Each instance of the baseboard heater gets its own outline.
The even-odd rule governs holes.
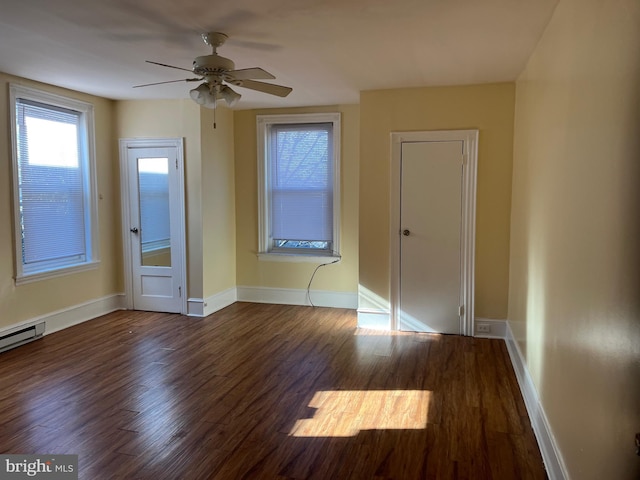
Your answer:
[[[26,325],[5,331],[6,332],[0,332],[0,352],[8,350],[40,338],[44,334],[45,328],[45,322],[33,323],[35,324]]]

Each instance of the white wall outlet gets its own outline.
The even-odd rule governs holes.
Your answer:
[[[476,326],[476,332],[479,333],[491,333],[491,325],[487,323],[477,323]]]

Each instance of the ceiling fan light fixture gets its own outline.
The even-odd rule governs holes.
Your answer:
[[[226,102],[229,107],[234,107],[242,96],[229,87],[225,85],[223,85],[220,90],[220,95]]]
[[[276,96],[285,97],[291,92],[292,88],[259,81],[255,79],[275,79],[275,76],[259,67],[244,68],[236,70],[234,61],[217,54],[217,47],[223,45],[228,38],[225,34],[218,32],[209,32],[201,35],[204,42],[213,49],[210,55],[199,56],[194,59],[192,69],[188,69],[157,62],[147,61],[149,63],[165,67],[191,72],[198,77],[137,85],[133,88],[183,81],[192,82],[203,82],[189,92],[191,99],[199,105],[208,108],[215,109],[217,100],[224,99],[229,107],[234,107],[242,97],[225,83]]]
[[[215,96],[211,94],[209,86],[207,83],[203,83],[194,89],[190,90],[190,98],[200,105],[206,106],[207,103],[211,102],[215,102]]]

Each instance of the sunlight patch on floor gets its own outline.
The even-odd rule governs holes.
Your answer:
[[[425,429],[427,425],[427,416],[431,391],[413,390],[388,390],[358,391],[320,391],[315,394],[308,407],[315,410],[312,417],[298,420],[288,435],[296,437],[349,437],[356,436],[361,430],[388,429]]]

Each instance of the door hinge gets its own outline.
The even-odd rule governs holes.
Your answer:
[[[178,160],[176,157],[175,162],[175,167],[177,171],[179,167],[178,164]]]
[[[181,299],[182,295],[181,286],[178,287],[179,292],[179,296]]]
[[[459,306],[459,316],[463,316],[464,314],[464,306],[460,305],[462,306]]]

